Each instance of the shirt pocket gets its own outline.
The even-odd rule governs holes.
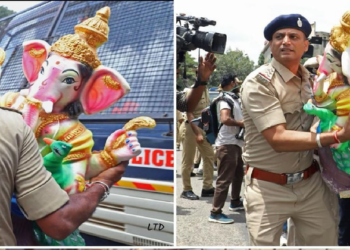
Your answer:
[[[289,114],[300,113],[302,109],[302,103],[298,102],[288,102],[283,104],[282,103],[282,108],[284,115]]]
[[[303,106],[304,105],[300,102],[288,102],[283,104],[282,103],[282,108],[286,121],[286,125],[287,129],[296,130],[300,127],[301,121],[301,114]]]

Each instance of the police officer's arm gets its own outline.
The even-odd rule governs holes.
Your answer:
[[[286,122],[280,102],[274,94],[263,84],[251,79],[249,79],[244,85],[242,92],[242,103],[249,116],[253,121],[258,130],[264,137],[270,145],[276,152],[299,151],[309,150],[318,148],[316,140],[316,133],[287,130]],[[350,124],[349,118],[345,126],[338,134],[338,138],[342,142],[350,140]],[[322,146],[327,146],[335,143],[332,133],[323,133],[319,135]]]
[[[220,112],[220,122],[227,126],[235,126],[244,127],[244,125],[243,121],[237,121],[231,117],[230,112],[231,114],[231,110],[229,109],[221,109]]]
[[[91,216],[97,205],[104,193],[104,188],[99,185],[94,185],[85,192],[68,196],[66,192],[60,188],[51,175],[44,167],[42,157],[39,152],[39,148],[33,133],[29,127],[25,124],[22,117],[18,114],[18,129],[19,131],[17,140],[21,143],[18,147],[19,152],[18,159],[18,166],[16,166],[15,187],[15,192],[18,204],[26,217],[30,220],[36,221],[43,231],[45,233],[54,239],[61,240],[65,238],[76,229]],[[127,163],[124,162],[116,167],[107,170],[93,179],[96,180],[101,180],[110,186],[119,180],[124,172]]]
[[[56,239],[60,240],[64,239],[75,230],[84,222],[88,220],[92,215],[96,208],[105,191],[104,187],[98,184],[93,185],[84,192],[71,195],[70,194],[68,203],[52,213],[36,221],[37,223],[44,233]],[[102,181],[110,187],[121,179],[121,178],[129,162],[122,162],[122,163],[103,172],[96,177],[93,178],[92,181]]]
[[[190,126],[192,130],[195,135],[196,142],[200,144],[203,143],[204,139],[204,138],[200,130],[198,129],[200,128],[193,123],[189,121],[192,121],[194,118],[194,116],[192,112],[187,112],[187,118],[189,122]]]
[[[196,79],[200,82],[208,82],[211,74],[212,74],[216,67],[215,62],[216,62],[216,58],[213,53],[207,53],[204,62],[202,57],[200,57],[200,59],[198,69],[198,79]],[[208,86],[204,85],[197,85],[196,83],[197,87],[192,89],[189,93],[187,97],[187,112],[193,112],[198,103],[202,96],[203,92],[206,88]]]
[[[309,150],[318,148],[316,140],[316,134],[309,132],[303,132],[291,130],[287,130],[285,122],[284,124],[279,124],[269,128],[265,129],[262,133],[265,138],[271,146],[276,152],[301,151]],[[322,146],[327,146],[335,143],[332,133],[320,133],[320,139]],[[348,140],[350,139],[350,136],[347,136]],[[345,140],[338,138],[342,141],[346,141]]]

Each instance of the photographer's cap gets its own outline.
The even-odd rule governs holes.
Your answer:
[[[265,28],[264,31],[264,36],[266,40],[271,41],[272,39],[273,34],[277,31],[281,29],[288,28],[292,28],[297,29],[303,32],[306,36],[306,39],[310,34],[312,29],[310,24],[306,18],[299,14],[289,14],[287,15],[281,15],[272,20]]]

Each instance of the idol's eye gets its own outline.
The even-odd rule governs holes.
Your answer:
[[[62,81],[68,84],[72,84],[76,82],[74,79],[75,78],[69,77],[66,78]]]
[[[40,72],[42,75],[44,72],[44,68],[42,66]]]
[[[333,62],[335,62],[333,60],[334,58],[331,54],[327,53],[326,57],[328,61],[332,63]]]

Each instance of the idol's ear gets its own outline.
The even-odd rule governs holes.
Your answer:
[[[126,94],[130,91],[129,85],[123,77],[116,71],[110,68],[101,65],[94,70],[92,74],[82,91],[80,99],[81,103],[86,114],[91,114],[99,112],[111,106]]]
[[[41,68],[43,63],[47,58],[50,51],[51,46],[46,42],[42,40],[33,40],[29,41],[23,42],[23,53],[22,62],[23,66],[24,74],[27,79],[29,83],[31,83],[37,79]]]

